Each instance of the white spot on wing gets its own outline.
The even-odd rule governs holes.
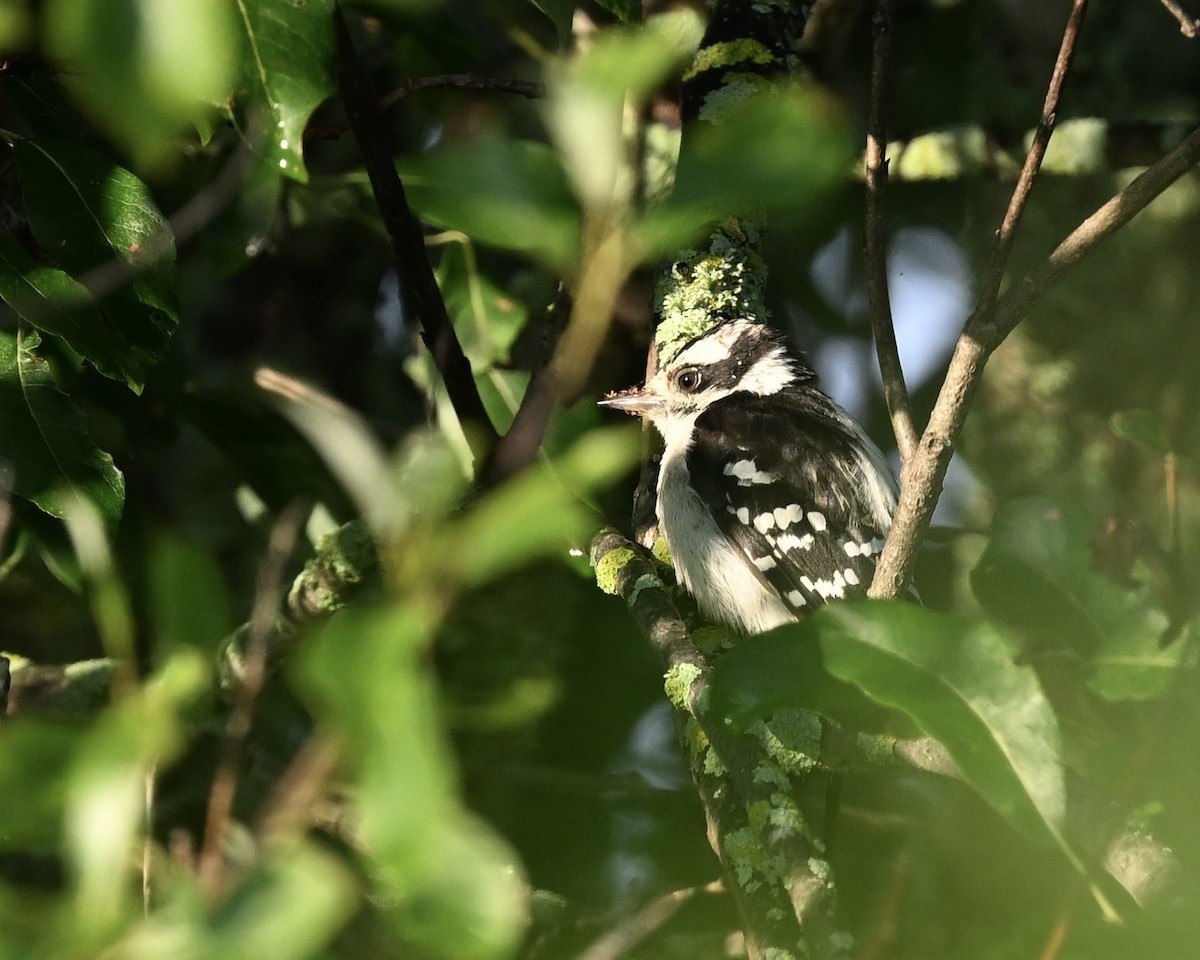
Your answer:
[[[753,562],[759,570],[765,572],[771,570],[777,566],[775,558],[769,555],[762,557],[754,558]]]
[[[786,529],[792,522],[798,522],[803,519],[804,512],[798,504],[791,504],[785,507],[777,508],[773,511],[776,524],[782,529]]]
[[[753,522],[755,527],[759,532],[764,534],[774,526],[775,518],[772,513],[764,513],[755,517]]]
[[[827,522],[824,514],[819,511],[809,511],[807,515],[809,523],[815,532],[824,532],[827,528]]]
[[[845,582],[850,585],[855,586],[860,585],[860,580],[856,572],[851,568],[846,568],[844,574]]]
[[[745,525],[750,525],[750,517],[748,508],[744,507],[737,508],[736,514],[735,514],[739,522]]]
[[[794,607],[798,607],[806,605],[806,601],[804,596],[799,590],[791,590],[786,596],[787,601]]]

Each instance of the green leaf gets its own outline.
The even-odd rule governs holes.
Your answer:
[[[265,135],[265,161],[298,182],[307,182],[308,174],[303,160],[302,141],[304,129],[315,108],[333,93],[335,44],[333,29],[334,0],[239,0],[237,28],[241,46],[238,85],[248,108],[261,110],[270,125]]]
[[[582,499],[616,482],[635,465],[641,452],[637,432],[623,426],[591,431],[552,464],[541,464],[522,473],[477,503],[467,516],[454,525],[448,537],[440,545],[442,552],[440,563],[429,569],[450,572],[464,584],[480,584],[541,556],[567,553],[570,548],[583,548],[598,520]]]
[[[1144,409],[1133,409],[1114,413],[1110,421],[1110,427],[1116,436],[1136,444],[1153,454],[1162,455],[1169,453],[1171,448],[1167,438],[1166,428],[1160,416],[1155,412]]]
[[[756,90],[734,90],[719,122],[697,124],[684,138],[673,190],[664,203],[648,209],[639,226],[647,256],[671,251],[711,223],[733,214],[759,216],[765,213],[774,223],[812,216],[813,210],[830,201],[846,183],[854,152],[849,127],[830,101],[811,86],[795,85]]]
[[[100,292],[106,316],[126,345],[119,349],[115,336],[105,341],[109,354],[118,353],[121,369],[133,371],[131,386],[139,384],[147,367],[162,357],[178,322],[174,244],[169,225],[156,207],[144,182],[98,153],[72,144],[54,141],[17,139],[12,144],[31,229],[40,246],[65,270]],[[123,282],[131,270],[135,276],[127,283]]]
[[[82,946],[109,935],[115,924],[127,915],[133,901],[134,886],[128,882],[137,837],[145,821],[145,778],[154,765],[171,760],[183,745],[182,711],[194,702],[205,686],[205,664],[200,655],[188,650],[173,657],[144,685],[109,709],[78,746],[68,783],[65,821],[66,853],[75,887],[73,934]]]
[[[47,0],[45,32],[49,53],[65,67],[64,73],[81,102],[131,153],[139,165],[158,165],[177,154],[177,138],[196,118],[228,98],[233,78],[232,52],[235,41],[231,12],[225,0]]]
[[[1147,586],[1122,587],[1093,569],[1091,543],[1093,525],[1085,510],[1077,506],[1060,504],[1044,498],[1030,498],[1009,503],[997,511],[990,540],[970,578],[974,593],[991,618],[1040,644],[1069,649],[1094,657],[1110,647],[1147,650],[1158,645],[1169,622],[1165,613],[1157,607]]]
[[[6,812],[0,828],[0,848],[11,851],[56,850],[61,834],[64,784],[68,762],[79,738],[79,730],[67,724],[43,722],[30,717],[0,723],[0,808]]]
[[[354,880],[341,860],[312,842],[295,842],[277,849],[238,883],[209,918],[197,915],[191,925],[179,924],[173,932],[188,943],[187,955],[195,960],[259,960],[268,956],[275,960],[301,960],[318,955],[352,913],[356,905]],[[149,943],[161,942],[164,917],[154,916],[146,920],[147,933],[159,935],[149,939]],[[154,960],[163,956],[162,949],[131,953],[132,957]]]
[[[881,704],[903,711],[924,731],[944,745],[968,783],[1003,816],[1028,834],[1062,843],[1059,832],[1065,808],[1065,788],[1058,723],[1031,667],[1014,665],[1010,643],[989,623],[956,618],[900,601],[849,601],[825,606],[814,617],[826,668],[834,678],[853,684]]]
[[[473,251],[467,243],[453,243],[447,245],[438,265],[437,277],[447,308],[472,367],[477,372],[484,371],[496,365],[508,365],[513,345],[528,319],[528,312],[520,301],[508,295],[479,270]]]
[[[44,332],[62,337],[75,351],[90,360],[100,372],[115,379],[123,379],[136,389],[141,387],[148,359],[128,343],[117,328],[107,323],[89,291],[63,271],[36,263],[13,238],[0,234],[0,297],[27,321]]]
[[[475,241],[538,257],[551,266],[566,268],[577,256],[580,215],[555,152],[546,144],[486,135],[467,145],[450,146],[422,157],[399,160],[397,164],[412,205],[423,217],[439,225],[462,231]]]
[[[45,360],[35,353],[41,340],[35,332],[19,329],[16,335],[0,333],[0,421],[4,426],[0,455],[13,467],[13,491],[55,517],[62,518],[76,499],[90,502],[110,526],[119,519],[124,505],[125,481],[110,455],[100,450],[91,438],[85,420],[70,398],[60,391]]]
[[[640,26],[604,29],[570,63],[551,74],[550,94],[546,103],[547,119],[576,193],[584,207],[610,216],[611,207],[631,202],[636,178],[629,162],[631,147],[624,118],[630,104],[642,102],[668,78],[679,71],[698,46],[704,26],[694,11],[683,9],[653,17]]]
[[[463,809],[427,653],[435,621],[417,604],[396,603],[376,610],[345,610],[326,623],[297,663],[321,730],[337,735],[353,779],[361,840],[373,866],[372,877],[398,935],[419,954],[470,959],[502,955],[513,948],[523,929],[524,904],[520,878],[511,850]]]
[[[1118,630],[1111,632],[1102,649],[1089,659],[1094,671],[1088,679],[1089,689],[1108,701],[1149,700],[1162,696],[1179,677],[1179,673],[1194,657],[1187,656],[1192,646],[1183,638],[1176,639],[1170,646],[1162,647],[1161,629],[1157,637],[1148,631]],[[1168,619],[1163,615],[1161,628],[1166,629]]]
[[[816,621],[810,618],[795,625],[739,639],[734,647],[721,655],[716,661],[709,697],[709,710],[740,730],[785,708],[802,708],[836,719],[852,730],[897,733],[896,720],[905,721],[902,715],[884,711],[857,687],[833,678],[824,665]]]
[[[234,627],[221,569],[213,556],[199,545],[174,534],[163,533],[151,545],[146,574],[151,617],[155,634],[157,653],[162,656],[180,647],[191,647],[209,655],[215,651],[219,643]]]

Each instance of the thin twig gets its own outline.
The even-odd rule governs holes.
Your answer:
[[[379,110],[385,110],[411,95],[431,89],[444,89],[449,88],[514,94],[530,99],[542,98],[545,94],[545,86],[540,83],[520,80],[482,77],[468,74],[429,75],[404,82],[379,100]]]
[[[1000,339],[984,334],[995,330],[998,292],[1013,239],[1055,124],[1062,89],[1073,56],[1087,0],[1074,0],[1048,87],[1040,121],[997,236],[987,275],[982,285],[977,306],[967,320],[955,348],[943,385],[917,451],[903,470],[901,499],[869,592],[874,597],[899,597],[906,587],[918,546],[929,524],[957,440],[986,359]]]
[[[413,94],[434,89],[458,89],[511,94],[533,99],[539,99],[545,96],[545,85],[536,82],[498,78],[483,77],[467,74],[452,74],[421,77],[408,80],[379,99],[376,105],[377,112],[381,114]],[[352,127],[348,121],[322,126],[311,126],[304,131],[305,142],[338,139]]]
[[[968,329],[977,317],[984,321],[993,311],[1018,225],[1023,214],[1035,179],[1039,171],[1055,126],[1064,83],[1074,54],[1083,17],[1089,0],[1074,0],[1068,19],[1047,90],[1040,118],[1003,220],[997,234],[992,256],[973,316],[966,321]]]
[[[630,951],[661,926],[681,907],[699,893],[722,893],[726,887],[718,880],[704,885],[671,891],[650,902],[597,939],[579,955],[578,960],[616,960]]]
[[[557,400],[557,394],[549,366],[560,338],[570,318],[573,300],[564,285],[559,290],[549,312],[545,337],[539,358],[519,407],[507,432],[493,448],[484,467],[480,472],[485,487],[494,486],[533,463],[538,453]]]
[[[426,252],[421,223],[410,208],[403,185],[397,173],[392,158],[381,137],[377,100],[356,54],[343,11],[339,6],[335,19],[341,92],[346,112],[359,145],[380,214],[392,245],[402,294],[420,323],[422,339],[433,357],[453,407],[473,446],[480,452],[491,447],[498,437],[481,399],[471,368],[452,324]]]
[[[918,452],[905,474],[900,504],[872,583],[871,596],[895,597],[904,589],[918,545],[929,522],[957,438],[986,359],[1069,267],[1094,249],[1101,241],[1125,224],[1182,175],[1200,163],[1200,129],[1196,130],[1096,211],[1065,238],[1046,260],[1006,291],[985,324],[982,319],[965,329],[957,344]]]
[[[886,95],[888,87],[892,20],[895,0],[878,0],[873,19],[874,38],[866,158],[866,251],[867,287],[876,352],[883,382],[884,393],[902,463],[906,465],[915,450],[918,439],[897,346],[888,285],[885,193],[888,174],[888,161],[886,155]]]
[[[265,682],[269,643],[282,601],[282,579],[285,566],[302,528],[307,509],[298,502],[287,507],[272,527],[265,556],[259,569],[246,649],[241,673],[226,726],[225,734],[208,799],[203,840],[198,867],[198,881],[201,889],[209,899],[215,898],[221,889],[224,861],[224,841],[232,814],[242,753],[251,728],[255,705]]]
[[[1171,15],[1178,21],[1181,34],[1190,39],[1195,39],[1200,33],[1200,18],[1190,16],[1181,5],[1173,0],[1161,0],[1162,4]]]

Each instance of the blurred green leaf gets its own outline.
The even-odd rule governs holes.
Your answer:
[[[303,841],[280,844],[234,885],[219,905],[209,913],[191,884],[137,925],[112,950],[112,954],[136,960],[160,960],[168,956],[186,956],[192,960],[259,960],[268,956],[275,960],[298,960],[322,955],[321,951],[350,916],[355,906],[354,880],[341,861],[312,842]]]
[[[62,723],[49,723],[28,716],[0,723],[0,808],[5,812],[0,827],[0,848],[9,851],[57,850],[61,837],[61,821],[68,764],[79,739],[79,728]]]
[[[1091,657],[1110,649],[1150,649],[1158,644],[1169,622],[1165,613],[1157,607],[1147,586],[1122,587],[1093,569],[1091,544],[1093,525],[1084,509],[1043,498],[1031,498],[1008,503],[997,512],[988,544],[970,577],[974,593],[991,618],[1041,644],[1072,649]]]
[[[623,426],[588,432],[554,463],[535,465],[488,495],[461,519],[442,543],[443,557],[435,569],[450,571],[465,585],[479,584],[541,556],[566,553],[569,548],[583,548],[599,518],[583,501],[623,477],[637,462],[641,452],[637,431]]]
[[[150,615],[155,635],[156,651],[160,656],[166,656],[180,647],[190,647],[210,656],[234,626],[221,569],[214,557],[199,545],[177,534],[164,532],[156,536],[150,546],[146,576],[149,594]]]
[[[1090,660],[1094,670],[1087,682],[1092,691],[1108,701],[1150,700],[1160,697],[1179,679],[1179,673],[1195,656],[1189,657],[1189,644],[1185,638],[1178,638],[1168,646],[1163,647],[1161,637],[1167,626],[1167,617],[1163,614],[1157,637],[1150,631],[1128,630],[1113,630],[1103,646]]]
[[[94,505],[107,524],[115,524],[124,509],[125,481],[110,455],[100,450],[90,435],[86,421],[71,399],[60,391],[45,360],[36,353],[41,340],[36,332],[19,329],[16,335],[0,332],[0,421],[3,425],[3,457],[13,466],[13,490],[53,516],[63,518],[72,503],[82,499]]]
[[[475,241],[538,257],[553,267],[566,268],[577,256],[580,214],[557,156],[547,144],[516,140],[490,133],[464,145],[449,146],[418,158],[403,158],[396,163],[410,200],[422,216],[439,225],[462,231]]]
[[[260,110],[270,123],[265,135],[264,161],[300,183],[307,182],[308,176],[303,157],[302,140],[305,127],[315,108],[333,93],[335,46],[333,28],[334,0],[259,0],[253,3],[239,3],[237,29],[241,49],[238,80],[239,90],[250,110]]]
[[[202,657],[193,651],[179,652],[138,689],[111,707],[81,740],[70,772],[65,822],[66,852],[75,893],[74,918],[70,933],[81,948],[111,936],[117,923],[125,919],[136,895],[130,872],[137,837],[145,822],[146,776],[155,765],[171,761],[183,743],[184,732],[179,715],[205,688],[206,671]]]
[[[703,31],[701,19],[691,10],[682,9],[648,19],[643,25],[602,30],[578,55],[551,73],[550,94],[546,103],[547,119],[575,191],[584,207],[607,216],[613,207],[632,203],[636,184],[629,158],[633,153],[624,118],[630,103],[644,102],[651,92],[681,69],[698,45]]]
[[[513,853],[497,838],[468,815],[458,801],[456,775],[443,728],[427,654],[435,621],[415,603],[397,602],[375,610],[346,610],[325,624],[296,664],[302,684],[309,692],[320,729],[337,736],[354,781],[360,836],[373,865],[372,876],[400,939],[425,955],[469,959],[502,956],[514,946],[523,928],[523,892]]]
[[[232,82],[233,21],[229,5],[221,0],[47,0],[44,7],[45,33],[50,54],[66,68],[65,74],[80,100],[133,156],[139,165],[158,165],[176,153],[176,139],[192,120],[228,98]]]
[[[11,54],[23,50],[34,37],[34,25],[28,6],[27,0],[0,0],[0,54]]]
[[[1058,839],[1065,806],[1065,788],[1058,723],[1031,667],[1014,665],[1012,647],[991,624],[952,617],[899,601],[849,601],[825,606],[814,616],[826,667],[835,678],[856,685],[877,702],[904,712],[923,730],[944,745],[966,779],[999,813],[1030,836]]]
[[[796,221],[828,202],[846,184],[853,157],[853,143],[849,126],[830,100],[813,87],[794,85],[739,94],[741,99],[726,105],[720,122],[696,124],[684,139],[673,190],[664,202],[647,210],[638,226],[646,257],[667,254],[686,242],[711,223],[732,215],[769,216],[772,222]]]
[[[1155,412],[1144,409],[1132,409],[1114,413],[1110,420],[1111,429],[1116,436],[1135,444],[1156,455],[1164,455],[1172,451],[1167,438],[1166,429],[1161,417]]]
[[[170,229],[143,182],[95,151],[60,141],[15,139],[12,147],[31,229],[40,246],[68,273],[113,292],[101,298],[108,322],[115,327],[115,335],[104,340],[109,356],[100,358],[111,367],[115,352],[131,386],[138,387],[148,368],[163,355],[179,320],[177,300],[174,243]],[[124,284],[126,267],[132,267],[133,279]]]

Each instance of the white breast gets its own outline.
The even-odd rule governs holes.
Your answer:
[[[746,633],[758,633],[796,619],[742,551],[727,540],[703,503],[691,487],[686,462],[686,448],[668,436],[659,474],[657,513],[661,531],[666,539],[679,580],[693,594],[702,612],[711,619],[727,623]]]

